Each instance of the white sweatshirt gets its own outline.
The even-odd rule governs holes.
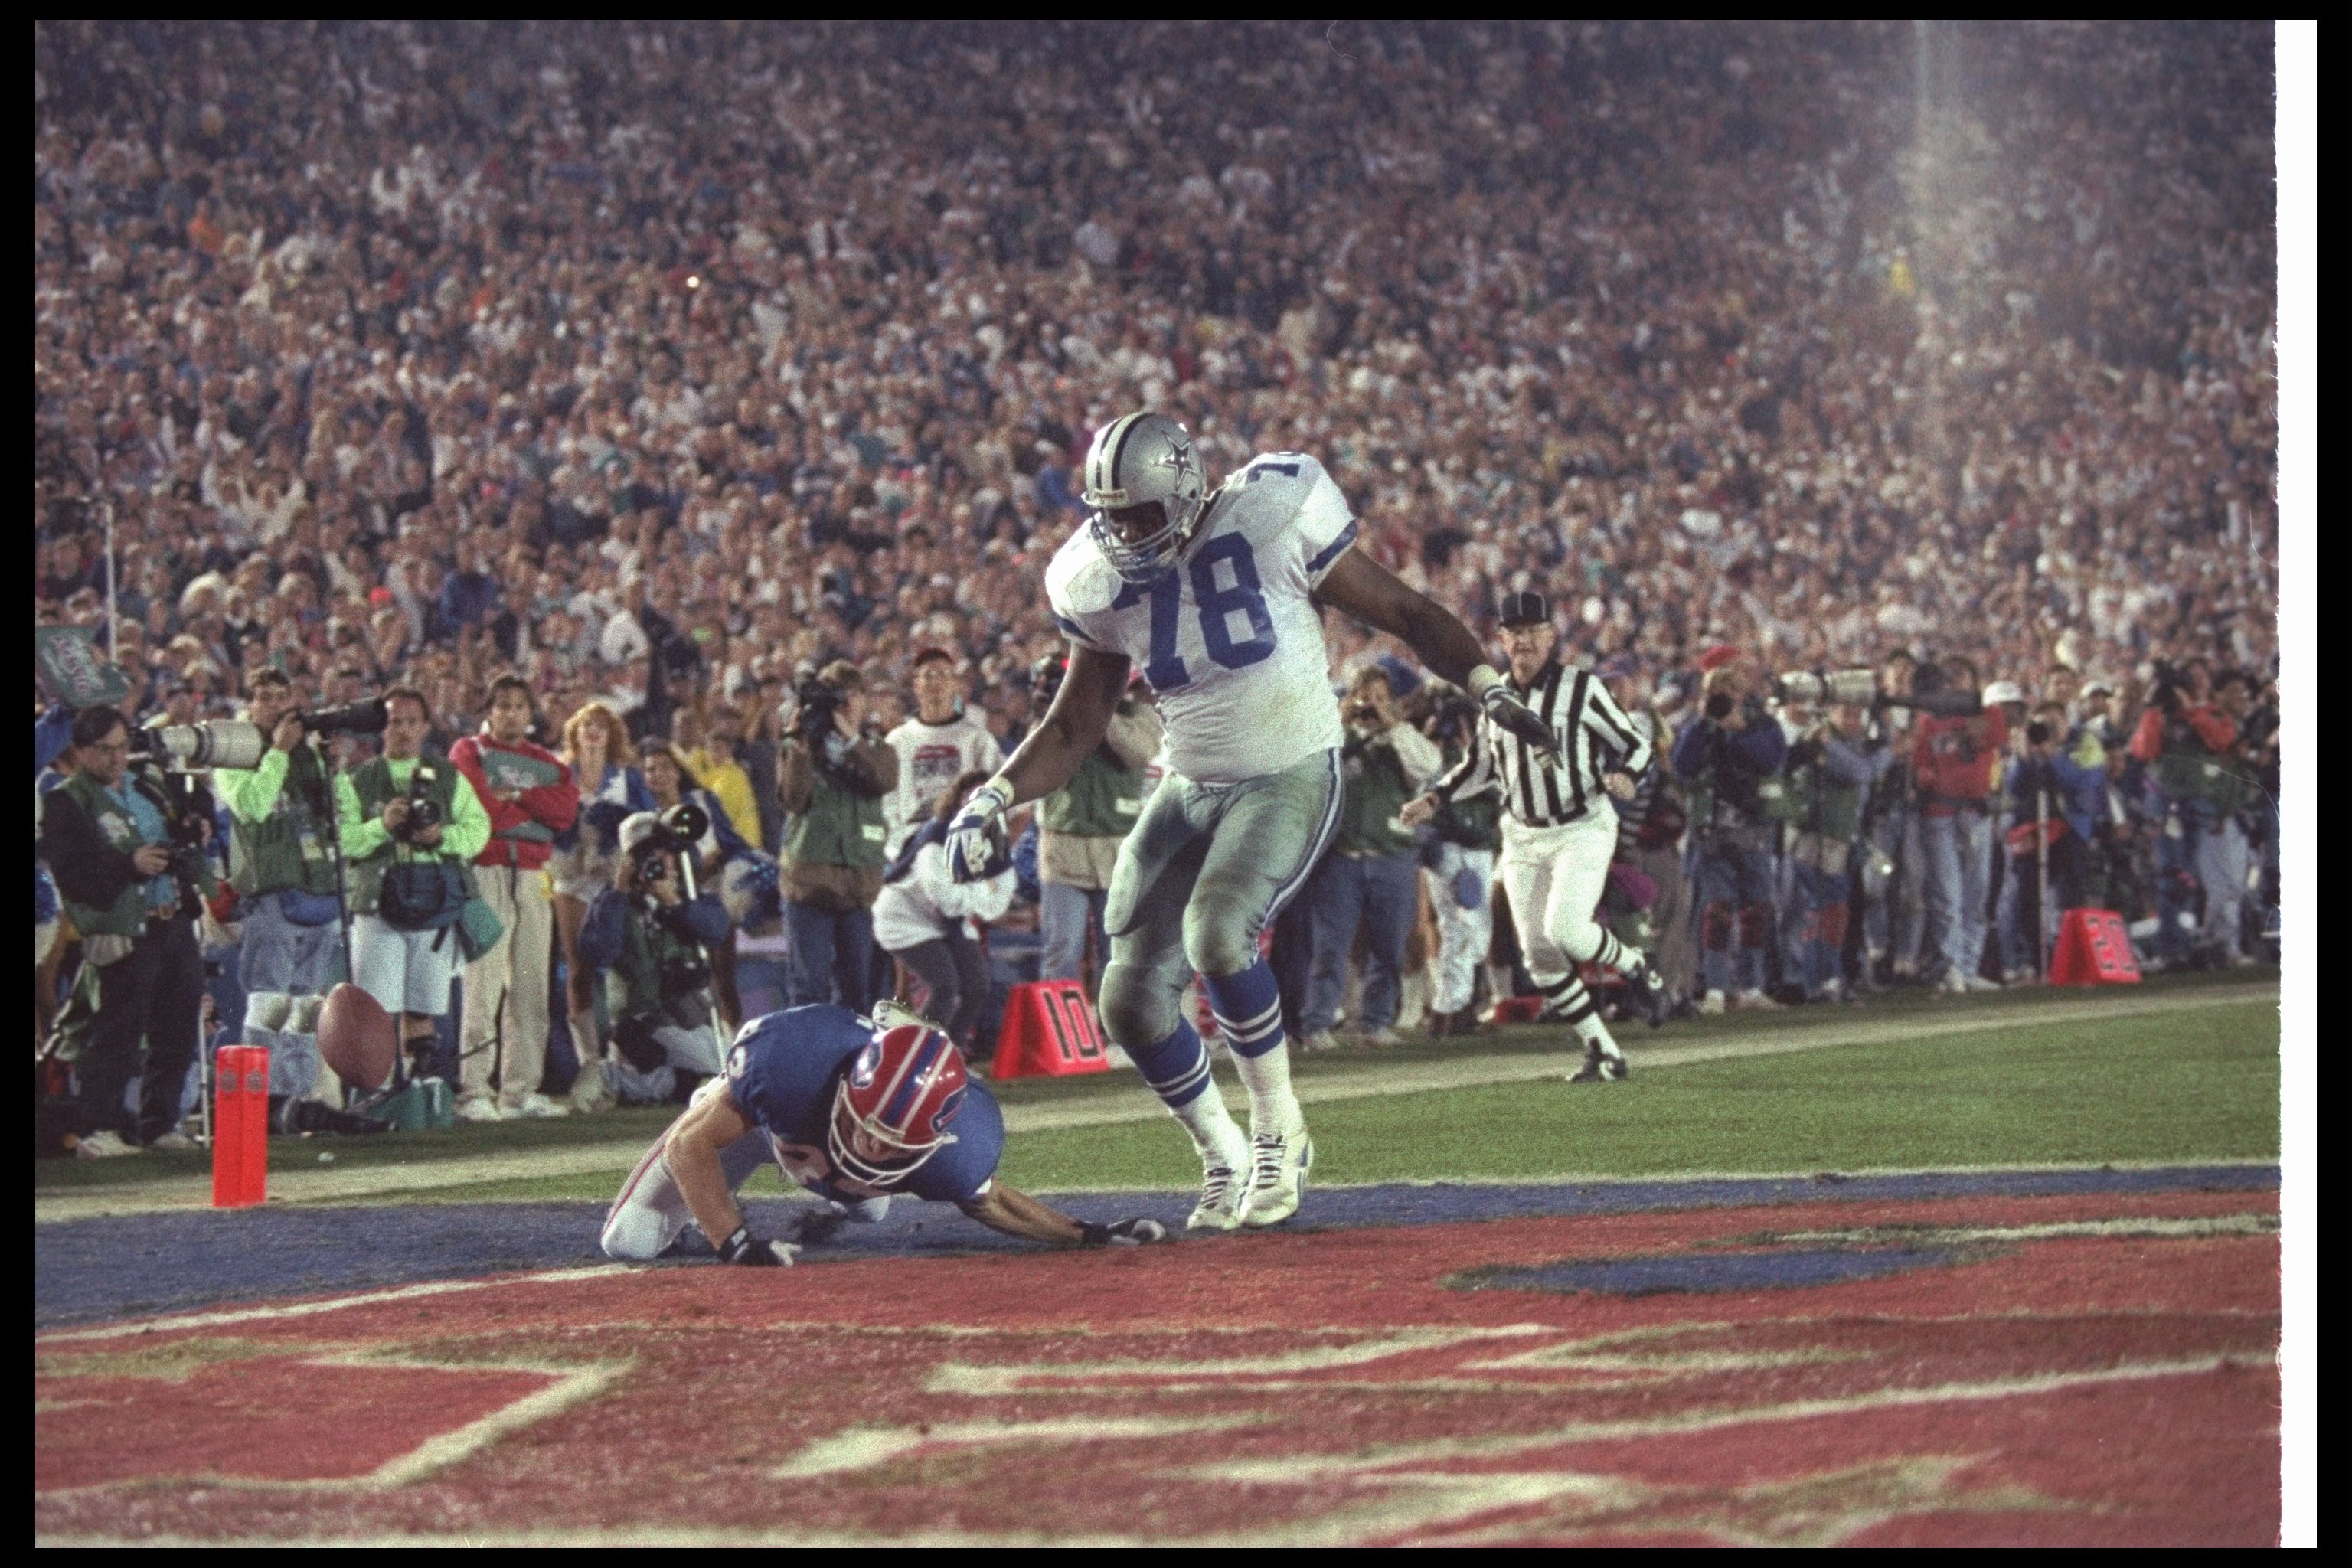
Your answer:
[[[1009,907],[1015,888],[1015,874],[1010,867],[978,883],[958,884],[951,879],[945,845],[933,843],[919,850],[908,874],[896,882],[886,883],[872,908],[873,935],[886,952],[898,952],[945,937],[951,929],[961,929],[967,937],[974,935],[967,922],[971,917],[989,921],[1000,919]]]

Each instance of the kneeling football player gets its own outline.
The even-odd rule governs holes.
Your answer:
[[[794,1240],[820,1240],[842,1221],[878,1222],[895,1194],[954,1204],[968,1216],[1004,1234],[1051,1244],[1084,1247],[1160,1240],[1166,1229],[1150,1219],[1126,1219],[1106,1226],[1077,1221],[995,1179],[1003,1142],[1003,1114],[986,1088],[970,1081],[961,1054],[945,1034],[887,1002],[870,1018],[836,1005],[806,1005],[768,1015],[745,1026],[729,1052],[725,1077],[708,1081],[635,1169],[606,1216],[602,1250],[617,1260],[649,1260],[667,1250],[689,1223],[698,1226],[725,1262],[762,1267],[792,1262],[793,1246],[751,1234],[734,1195],[761,1164],[772,1157],[792,1180],[830,1203],[812,1208]]]

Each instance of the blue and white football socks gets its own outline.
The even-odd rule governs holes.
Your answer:
[[[1191,1134],[1205,1163],[1246,1168],[1246,1142],[1213,1081],[1208,1056],[1192,1023],[1180,1019],[1174,1031],[1160,1041],[1142,1048],[1130,1048],[1129,1054],[1148,1084]]]
[[[1231,1047],[1236,1068],[1251,1096],[1253,1132],[1288,1131],[1304,1121],[1291,1086],[1277,984],[1266,962],[1261,958],[1245,969],[1226,976],[1202,976],[1213,1012]]]

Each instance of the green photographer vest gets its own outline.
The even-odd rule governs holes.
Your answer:
[[[834,784],[822,767],[814,770],[813,790],[808,808],[795,816],[785,842],[786,856],[796,865],[844,867],[878,871],[884,868],[887,832],[882,797],[868,797]]]
[[[326,774],[310,745],[297,745],[289,759],[287,776],[268,817],[251,824],[231,814],[231,882],[240,895],[247,898],[293,888],[328,896],[335,891],[335,869],[328,836],[331,825],[325,814],[331,811]]]
[[[425,793],[438,807],[444,826],[452,821],[457,773],[454,765],[445,757],[430,753],[404,764],[397,778],[391,760],[379,757],[363,765],[351,775],[362,819],[378,817],[391,800],[407,795],[407,777],[418,763],[433,767],[435,774]],[[430,850],[413,850],[390,839],[382,847],[363,858],[349,861],[351,891],[349,902],[352,912],[373,914],[378,910],[384,870],[403,857],[446,858]]]
[[[1343,761],[1344,798],[1335,847],[1342,853],[1360,855],[1386,855],[1410,852],[1416,847],[1413,833],[1398,820],[1402,808],[1414,795],[1392,747],[1367,745]]]
[[[79,933],[86,937],[95,935],[137,936],[142,932],[149,911],[147,879],[136,878],[104,909],[80,903],[60,894],[63,906]],[[58,788],[57,794],[69,795],[109,840],[126,852],[137,847],[136,834],[121,806],[112,800],[105,789],[85,775],[75,773]]]
[[[1039,823],[1042,830],[1080,837],[1122,838],[1131,830],[1139,815],[1144,768],[1125,769],[1100,745],[1088,754],[1067,784],[1046,798],[1040,807]]]

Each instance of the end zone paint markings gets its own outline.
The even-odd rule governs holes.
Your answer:
[[[1275,1542],[1912,1540],[2253,1542],[2275,1531],[2275,1497],[2209,1484],[2275,1467],[2276,1245],[2270,1192],[2143,1191],[1769,1205],[1270,1235],[1122,1254],[969,1258],[945,1314],[930,1261],[889,1258],[773,1273],[663,1268],[485,1281],[454,1316],[436,1294],[191,1314],[136,1342],[142,1354],[235,1326],[257,1362],[408,1355],[436,1367],[581,1367],[625,1319],[636,1365],[562,1408],[462,1443],[463,1453],[370,1492],[365,1532],[514,1537],[547,1517],[604,1521],[584,1536],[615,1542],[716,1529],[730,1538],[880,1542],[911,1521],[954,1520],[962,1542]],[[1601,1298],[1447,1290],[1443,1279],[1471,1266],[1736,1247],[1759,1236],[1855,1237],[1958,1229],[2000,1236],[1986,1258],[1954,1269],[1748,1295]],[[131,1529],[192,1540],[297,1539],[363,1522],[330,1488],[207,1489],[165,1471],[36,1496],[42,1540]],[[116,1354],[121,1334],[40,1335],[44,1354]],[[89,1403],[74,1411],[95,1443],[137,1411]],[[661,1487],[613,1491],[594,1477],[659,1475]],[[1212,1246],[1218,1289],[1201,1290]]]

